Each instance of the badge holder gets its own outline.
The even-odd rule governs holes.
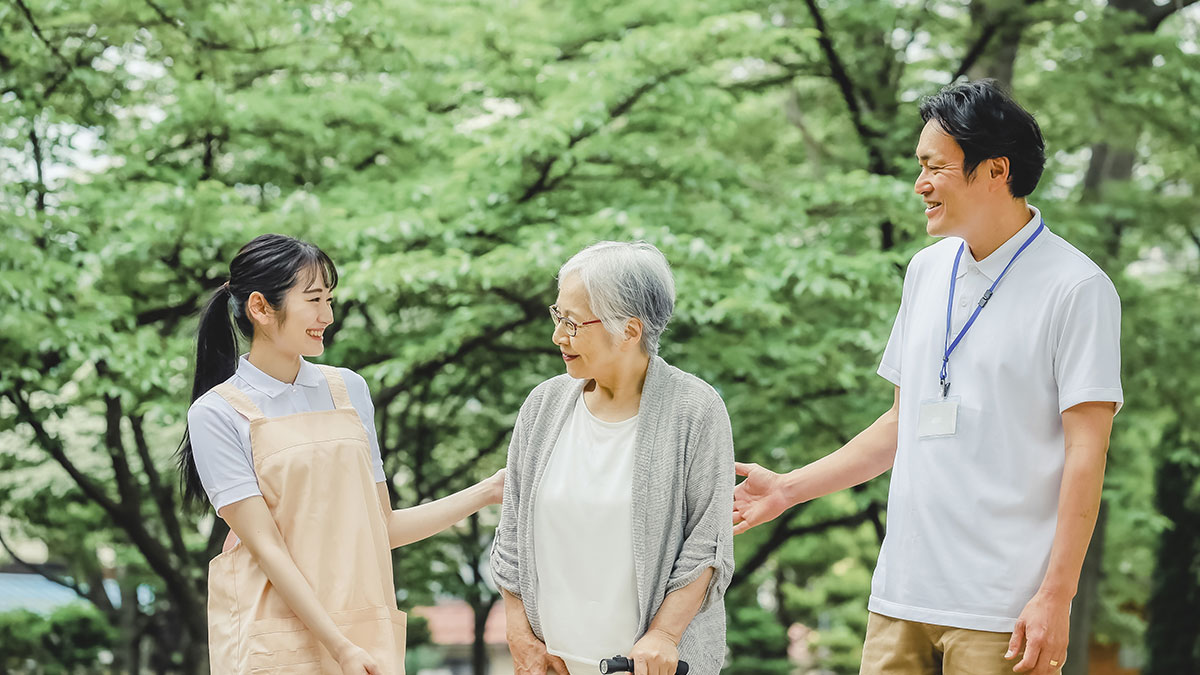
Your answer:
[[[950,437],[956,435],[957,425],[957,415],[960,402],[959,395],[922,400],[920,407],[917,432],[920,439]]]

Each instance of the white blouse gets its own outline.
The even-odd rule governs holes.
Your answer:
[[[250,423],[216,392],[209,391],[196,400],[188,410],[188,429],[194,460],[204,488],[214,509],[260,494],[250,446]],[[327,380],[316,366],[303,360],[294,383],[282,382],[260,370],[242,356],[231,382],[240,390],[269,418],[299,413],[325,411],[334,408]],[[365,379],[348,369],[338,368],[345,381],[351,402],[363,423],[369,440],[373,470],[377,482],[386,481],[374,421],[374,409]]]
[[[533,508],[534,545],[541,623],[548,651],[564,660],[572,675],[596,675],[599,661],[617,654],[627,655],[638,637],[638,607],[632,531],[632,484],[637,416],[617,423],[601,421],[590,413],[581,393],[574,409],[559,436],[545,470]]]

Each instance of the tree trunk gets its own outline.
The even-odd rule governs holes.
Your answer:
[[[141,665],[141,637],[142,631],[140,626],[136,587],[136,583],[131,580],[122,580],[121,589],[121,605],[118,611],[120,635],[124,638],[118,648],[118,652],[115,656],[114,664],[116,672],[139,673]]]
[[[1099,583],[1102,576],[1103,546],[1108,514],[1107,504],[1101,502],[1096,524],[1083,565],[1076,595],[1072,604],[1069,638],[1068,657],[1063,668],[1063,675],[1089,675],[1089,652],[1092,620],[1096,612],[1096,607],[1099,601]]]
[[[472,672],[476,675],[488,675],[489,669],[489,662],[485,637],[485,632],[487,619],[495,600],[472,605],[474,613],[474,637],[472,647]]]
[[[489,667],[486,639],[486,625],[491,609],[499,596],[486,591],[479,563],[481,556],[485,554],[487,547],[482,547],[471,555],[472,588],[468,595],[467,600],[473,610],[474,628],[472,647],[472,671],[474,675],[488,675]],[[469,534],[469,542],[479,543],[481,534],[478,514],[473,514],[468,518]]]
[[[979,35],[979,39],[986,41],[972,62],[964,69],[969,80],[988,78],[995,79],[1007,89],[1011,89],[1014,73],[1014,66],[1020,45],[1020,38],[1028,23],[1025,7],[1033,2],[1025,0],[976,0],[970,4],[969,11],[972,23]]]
[[[1162,460],[1156,473],[1156,501],[1161,514],[1172,523],[1161,535],[1151,597],[1147,607],[1149,618],[1146,639],[1148,662],[1143,675],[1178,675],[1184,673],[1195,673],[1200,665],[1200,584],[1195,570],[1200,566],[1200,511],[1188,503],[1193,502],[1196,486],[1200,484],[1200,468],[1190,459],[1200,455],[1200,443],[1188,442],[1181,422],[1177,422],[1163,437]]]

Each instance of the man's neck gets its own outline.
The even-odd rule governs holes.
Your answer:
[[[982,225],[976,233],[964,238],[972,256],[977,262],[985,259],[1016,234],[1029,222],[1034,215],[1024,198],[1012,200],[999,209],[994,214],[983,219]]]

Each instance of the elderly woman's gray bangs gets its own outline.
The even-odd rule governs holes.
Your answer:
[[[630,242],[603,241],[587,247],[568,260],[560,269],[558,276],[559,287],[569,274],[578,274],[588,294],[591,308],[609,333],[617,336],[623,333],[627,321],[635,317],[641,320],[643,327],[641,346],[647,354],[654,355],[658,353],[659,341],[673,313],[675,298],[675,285],[670,266],[665,257],[655,246],[644,241]]]

